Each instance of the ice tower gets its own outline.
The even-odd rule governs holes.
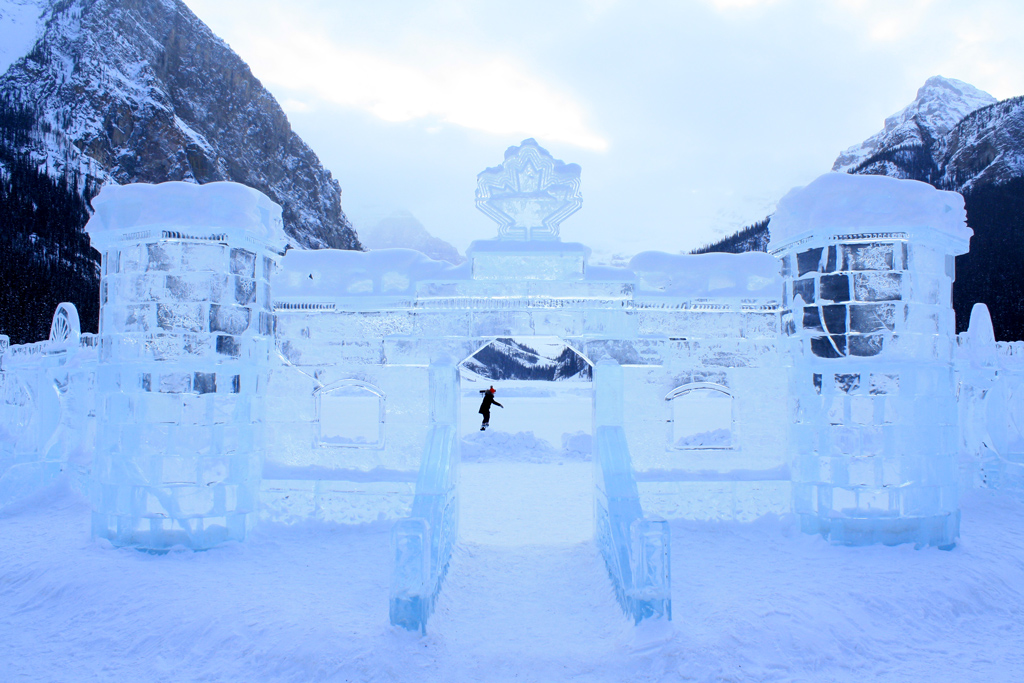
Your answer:
[[[93,469],[93,535],[120,545],[159,551],[177,545],[203,550],[226,540],[242,540],[255,518],[264,444],[261,402],[274,335],[269,280],[286,243],[281,224],[281,209],[259,192],[233,183],[207,184],[168,183],[105,188],[93,202],[97,212],[87,226],[93,245],[103,254],[99,362],[97,371],[99,426]]]
[[[782,259],[784,302],[788,309],[784,323],[792,355],[790,394],[794,423],[790,445],[794,449],[793,506],[806,532],[820,533],[841,544],[905,543],[951,547],[959,536],[956,391],[953,367],[955,334],[951,295],[955,256],[967,252],[970,235],[962,197],[915,181],[832,173],[786,195],[770,224],[770,251]]]

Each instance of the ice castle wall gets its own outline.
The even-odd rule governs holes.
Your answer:
[[[984,304],[976,304],[972,312],[969,329],[957,337],[956,358],[958,384],[959,434],[961,487],[981,487],[1005,490],[1018,495],[1024,494],[1024,342],[995,342],[990,315]]]

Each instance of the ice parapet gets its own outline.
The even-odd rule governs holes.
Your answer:
[[[964,246],[974,232],[967,226],[963,197],[959,193],[937,190],[926,183],[883,176],[829,173],[821,176],[805,187],[794,189],[780,201],[769,225],[770,240],[769,251],[774,253],[781,247],[807,235],[820,239],[830,236],[899,232],[914,237],[920,236],[934,241],[941,236]]]
[[[499,224],[499,238],[515,240],[558,240],[560,223],[581,208],[582,202],[580,191],[580,166],[556,160],[532,138],[524,140],[518,147],[509,147],[505,153],[505,160],[501,166],[489,168],[479,174],[476,207]]]
[[[232,232],[249,234],[263,241],[280,251],[287,243],[280,207],[260,192],[252,188],[233,182],[217,182],[200,185],[184,182],[168,182],[157,184],[140,183],[122,186],[107,186],[92,202],[96,212],[86,229],[95,241],[102,241],[101,233],[119,234],[140,227],[174,233],[198,230],[205,236]]]
[[[1024,342],[996,342],[988,309],[979,302],[972,310],[968,331],[959,335],[956,355],[959,380],[960,467],[962,484],[1010,491],[1019,496],[1024,495]]]
[[[623,425],[624,380],[622,368],[615,362],[606,358],[595,367],[594,427],[596,432],[595,455],[595,539],[604,559],[621,607],[638,624],[646,618],[657,617],[672,618],[671,597],[670,530],[665,519],[644,517]]]
[[[392,529],[391,545],[394,561],[390,602],[390,620],[393,625],[425,633],[427,621],[432,612],[446,574],[458,533],[458,489],[459,441],[458,370],[449,363],[441,362],[430,367],[430,427],[422,457],[411,516],[397,521]]]
[[[49,338],[39,343],[9,347],[6,337],[0,336],[0,507],[27,497],[66,474],[72,486],[81,491],[87,490],[95,426],[96,335],[81,333],[78,314],[73,304],[61,302],[54,313]]]

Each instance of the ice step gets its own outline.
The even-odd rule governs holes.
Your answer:
[[[469,544],[505,546],[544,545],[563,545],[590,541],[594,535],[593,504],[594,489],[593,462],[552,463],[548,464],[488,462],[462,464],[460,474],[460,541]]]
[[[619,607],[602,558],[593,540],[593,462],[543,463],[463,463],[460,474],[460,542],[455,548],[446,582],[431,621],[431,630],[461,643],[477,640],[501,643],[506,653],[548,650],[552,657],[565,656],[565,633],[582,634],[582,642],[606,641],[631,627]]]

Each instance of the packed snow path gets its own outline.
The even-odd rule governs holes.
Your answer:
[[[434,616],[428,624],[428,632],[435,631],[481,648],[499,632],[506,648],[500,664],[512,680],[519,660],[531,652],[553,665],[562,659],[584,657],[594,642],[606,642],[629,626],[617,602],[602,558],[593,540],[593,466],[591,462],[554,463],[466,463],[461,470],[461,518],[460,539]],[[566,642],[566,633],[571,633],[583,647]]]
[[[978,490],[964,495],[962,541],[952,552],[906,547],[844,548],[796,532],[787,519],[748,524],[672,523],[674,622],[632,626],[617,607],[599,555],[588,541],[569,538],[583,530],[582,507],[564,516],[580,522],[549,525],[545,542],[528,546],[494,545],[497,522],[464,518],[464,528],[478,540],[461,542],[426,638],[388,626],[390,563],[388,524],[351,528],[332,525],[261,526],[246,544],[228,544],[206,552],[175,551],[160,557],[89,540],[89,505],[67,490],[51,489],[0,517],[0,681],[216,681],[279,682],[588,681],[758,681],[1020,683],[1024,662],[1024,504],[1000,494]],[[558,480],[535,476],[529,480],[538,500],[584,483],[582,464],[577,480],[564,468]],[[466,464],[467,504],[473,510],[473,477],[491,476]],[[543,509],[524,505],[518,524],[528,528],[527,511]],[[483,509],[498,510],[500,501],[492,501]]]

